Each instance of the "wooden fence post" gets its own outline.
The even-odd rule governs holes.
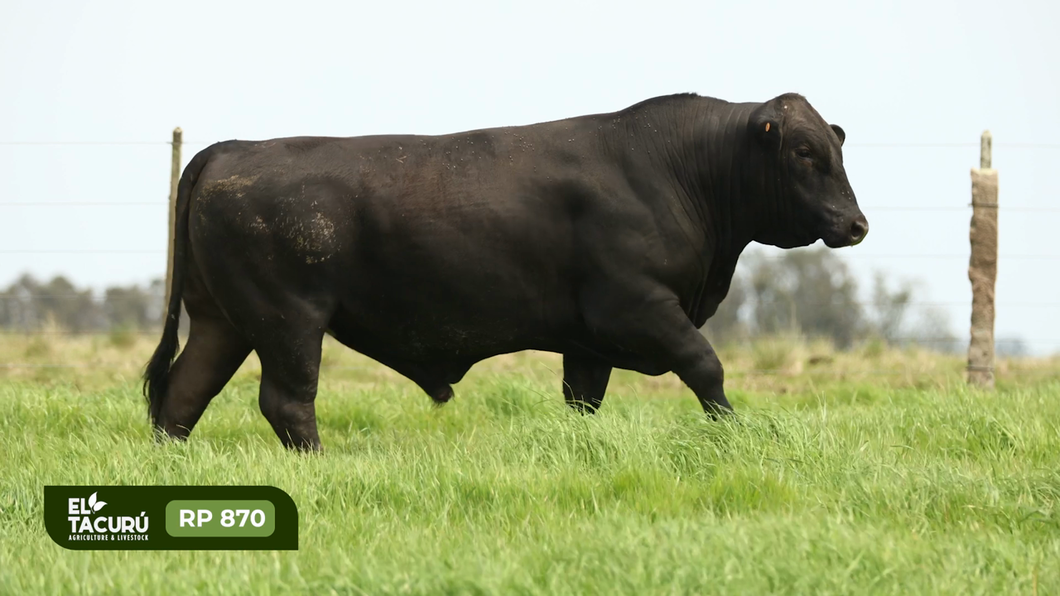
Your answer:
[[[163,304],[163,321],[164,323],[170,299],[172,287],[174,238],[175,231],[176,211],[177,190],[181,172],[182,129],[178,127],[173,130],[172,137],[172,150],[171,179],[169,201],[169,223],[165,288],[165,300]]]
[[[992,168],[992,157],[991,153],[992,137],[989,131],[985,131],[981,138],[981,154],[980,167],[971,170],[973,211],[970,228],[971,256],[968,273],[971,283],[973,296],[971,318],[971,329],[967,368],[968,382],[973,385],[992,389],[995,383],[994,372],[995,346],[994,342],[995,296],[995,286],[997,270],[998,212],[998,171]]]

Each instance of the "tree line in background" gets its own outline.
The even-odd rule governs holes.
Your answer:
[[[164,280],[156,279],[147,286],[109,287],[98,297],[90,290],[77,288],[63,276],[57,276],[45,284],[26,274],[0,293],[0,327],[13,331],[34,332],[49,328],[56,328],[73,333],[111,331],[116,329],[133,330],[160,329],[165,288]]]
[[[713,342],[724,345],[766,336],[789,335],[830,341],[839,349],[848,349],[863,341],[881,341],[894,346],[917,345],[940,351],[955,352],[966,350],[966,342],[955,335],[944,310],[918,302],[916,285],[905,281],[893,288],[884,275],[878,272],[866,299],[861,298],[857,282],[844,262],[832,251],[821,248],[801,251],[785,251],[775,258],[749,251],[741,260],[727,297],[702,330]],[[44,284],[26,274],[0,293],[0,328],[30,333],[51,327],[74,333],[122,330],[160,330],[165,283],[158,278],[146,286],[110,287],[97,297],[90,290],[79,289],[61,275]],[[1026,348],[1021,341],[999,340],[997,348],[999,355],[1025,355]]]
[[[859,342],[876,340],[895,346],[917,345],[940,351],[951,352],[963,350],[967,345],[954,334],[945,310],[920,302],[916,285],[905,280],[895,287],[878,271],[866,299],[862,297],[857,281],[847,266],[834,251],[821,248],[802,251],[787,251],[774,258],[753,251],[742,258],[726,298],[704,328],[704,334],[721,345],[762,336],[792,335],[805,338],[830,340],[839,350],[849,349]]]

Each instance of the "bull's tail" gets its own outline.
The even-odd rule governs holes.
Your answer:
[[[171,269],[172,279],[166,311],[163,334],[160,342],[145,369],[143,391],[148,403],[148,409],[151,420],[157,425],[166,394],[171,366],[179,348],[178,331],[189,241],[189,217],[191,193],[214,148],[210,147],[196,154],[185,169],[178,185],[175,210],[173,244]]]

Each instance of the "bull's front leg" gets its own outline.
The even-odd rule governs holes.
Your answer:
[[[624,301],[621,294],[611,294],[592,318],[595,333],[625,350],[636,353],[663,368],[674,372],[694,392],[705,412],[713,417],[733,412],[723,390],[724,374],[722,365],[713,348],[680,307],[676,297],[662,291],[649,298],[631,296]]]
[[[723,367],[717,355],[702,333],[689,323],[692,331],[672,338],[675,343],[674,354],[674,364],[670,367],[694,392],[705,412],[713,417],[731,413],[732,408],[724,393],[724,374]]]

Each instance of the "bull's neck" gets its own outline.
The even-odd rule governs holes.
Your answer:
[[[762,200],[768,193],[771,182],[763,173],[763,164],[753,163],[761,153],[751,150],[748,122],[753,111],[760,104],[739,104],[692,96],[672,98],[632,108],[623,116],[623,125],[618,128],[628,149],[629,159],[654,172],[658,180],[664,180],[669,196],[654,199],[674,202],[685,215],[688,223],[702,238],[705,250],[734,264],[740,253],[754,238],[766,206]]]

